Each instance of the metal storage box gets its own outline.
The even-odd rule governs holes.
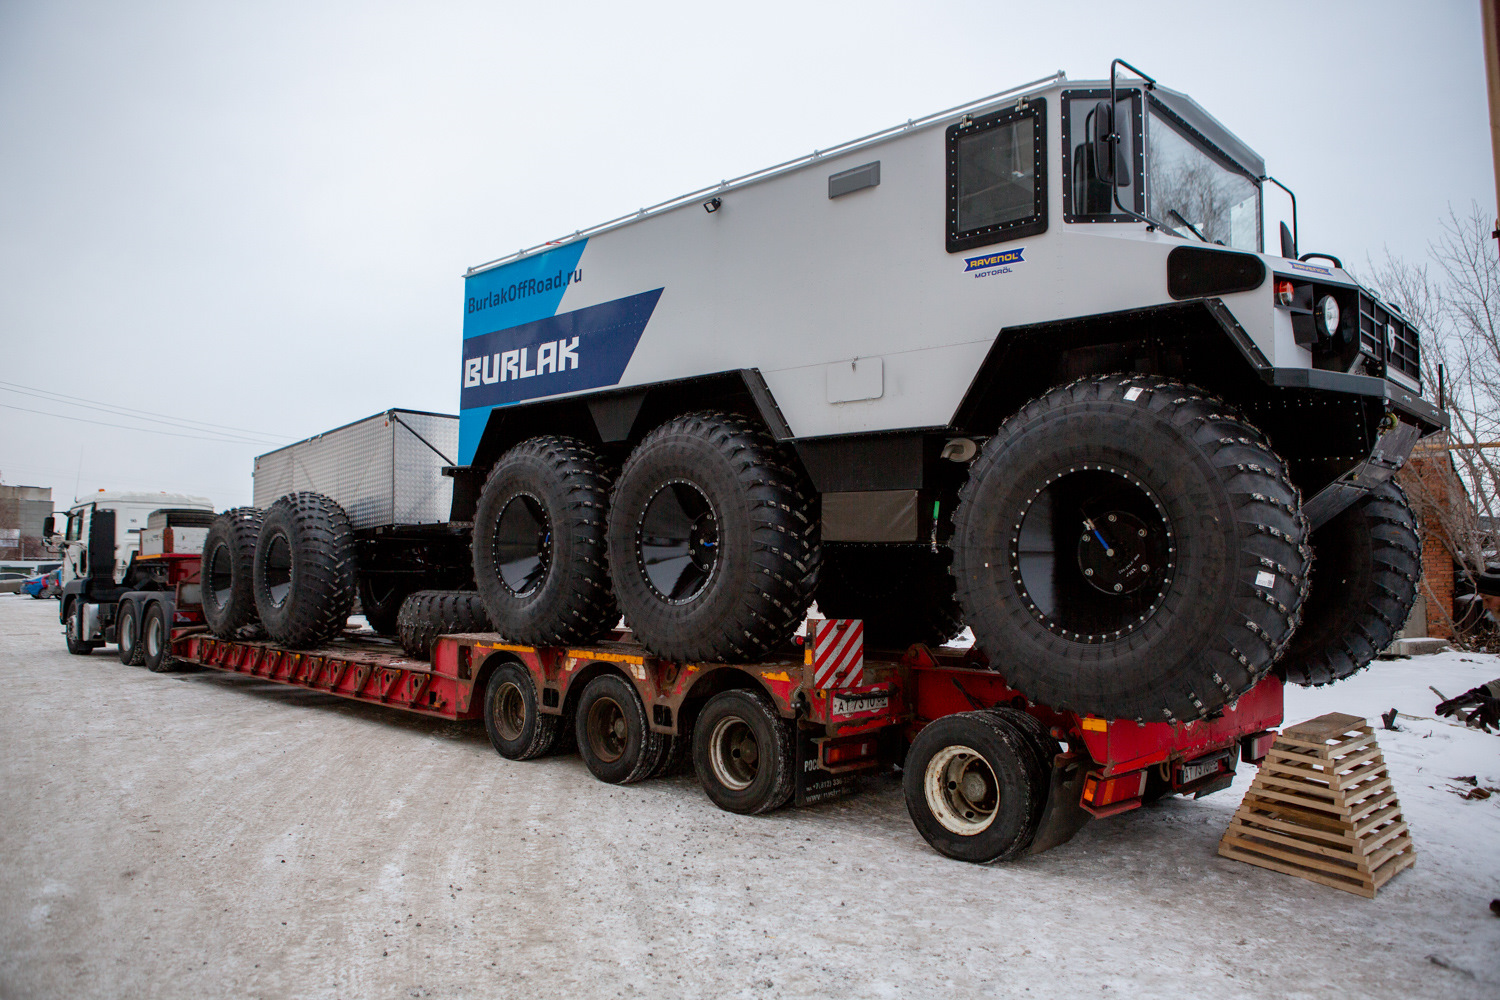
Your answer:
[[[264,509],[286,493],[308,490],[324,494],[339,503],[348,514],[355,528],[447,522],[450,516],[453,480],[440,474],[443,466],[453,464],[458,442],[458,416],[394,408],[257,457],[253,477],[254,506]]]

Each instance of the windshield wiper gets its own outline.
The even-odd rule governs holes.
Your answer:
[[[1176,219],[1196,236],[1204,243],[1210,243],[1210,241],[1190,222],[1173,207],[1167,211],[1168,216]]]

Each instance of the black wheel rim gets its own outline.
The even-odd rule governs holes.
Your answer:
[[[538,590],[546,579],[551,562],[552,538],[550,520],[540,500],[529,494],[518,494],[508,500],[497,519],[492,545],[492,555],[502,583],[514,596],[527,596]]]
[[[272,605],[278,608],[284,604],[290,592],[292,572],[291,565],[291,550],[288,538],[282,534],[275,534],[268,540],[264,574],[266,585]]]
[[[210,555],[208,565],[209,588],[213,596],[213,603],[221,609],[227,605],[231,596],[233,580],[232,569],[232,561],[227,545],[221,543],[215,546]]]
[[[586,719],[586,733],[590,749],[596,758],[606,763],[614,763],[623,756],[628,740],[628,723],[622,707],[612,698],[602,696],[591,704]]]
[[[648,583],[657,596],[671,604],[687,604],[705,590],[719,565],[719,532],[717,515],[706,495],[693,484],[684,480],[675,480],[662,485],[647,503],[636,534],[636,550],[640,567]]]
[[[496,695],[495,718],[501,737],[507,741],[514,741],[520,738],[524,729],[526,718],[526,709],[524,696],[517,684],[511,681],[501,683]]]
[[[1017,586],[1035,618],[1054,633],[1071,640],[1093,643],[1111,642],[1135,630],[1151,618],[1171,585],[1176,560],[1175,535],[1164,508],[1147,486],[1128,471],[1106,466],[1079,466],[1051,478],[1026,502],[1011,541],[1011,568]]]

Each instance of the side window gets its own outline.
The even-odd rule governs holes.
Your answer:
[[[1021,107],[952,126],[947,131],[948,206],[947,249],[950,253],[1015,239],[1046,231],[1045,99],[1032,99]]]
[[[79,541],[82,537],[82,532],[84,516],[82,511],[69,513],[65,539],[67,541]]]
[[[1138,213],[1145,213],[1142,179],[1144,171],[1144,148],[1139,90],[1117,90],[1116,131],[1120,138],[1116,151],[1114,187],[1100,176],[1100,165],[1096,160],[1096,138],[1109,134],[1108,113],[1110,94],[1107,89],[1065,91],[1063,95],[1062,142],[1065,222],[1133,222],[1137,220],[1116,206],[1115,194],[1119,204]]]

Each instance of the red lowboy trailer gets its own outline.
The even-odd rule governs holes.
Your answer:
[[[1282,681],[1270,675],[1215,718],[1189,724],[1108,720],[1032,704],[970,650],[914,646],[903,653],[861,649],[858,621],[810,620],[801,657],[750,664],[680,663],[653,658],[622,631],[611,641],[585,647],[543,648],[512,644],[493,634],[449,635],[437,640],[430,663],[408,657],[389,642],[350,634],[314,651],[292,651],[264,642],[224,640],[195,627],[174,632],[172,654],[179,660],[440,718],[484,720],[497,752],[517,761],[576,747],[595,776],[621,784],[668,772],[690,760],[711,799],[724,808],[743,813],[766,812],[788,802],[811,804],[847,793],[857,777],[901,764],[907,806],[923,838],[948,857],[983,862],[1039,852],[1068,840],[1088,819],[1128,811],[1165,794],[1205,794],[1229,786],[1238,763],[1259,761],[1282,719]]]

